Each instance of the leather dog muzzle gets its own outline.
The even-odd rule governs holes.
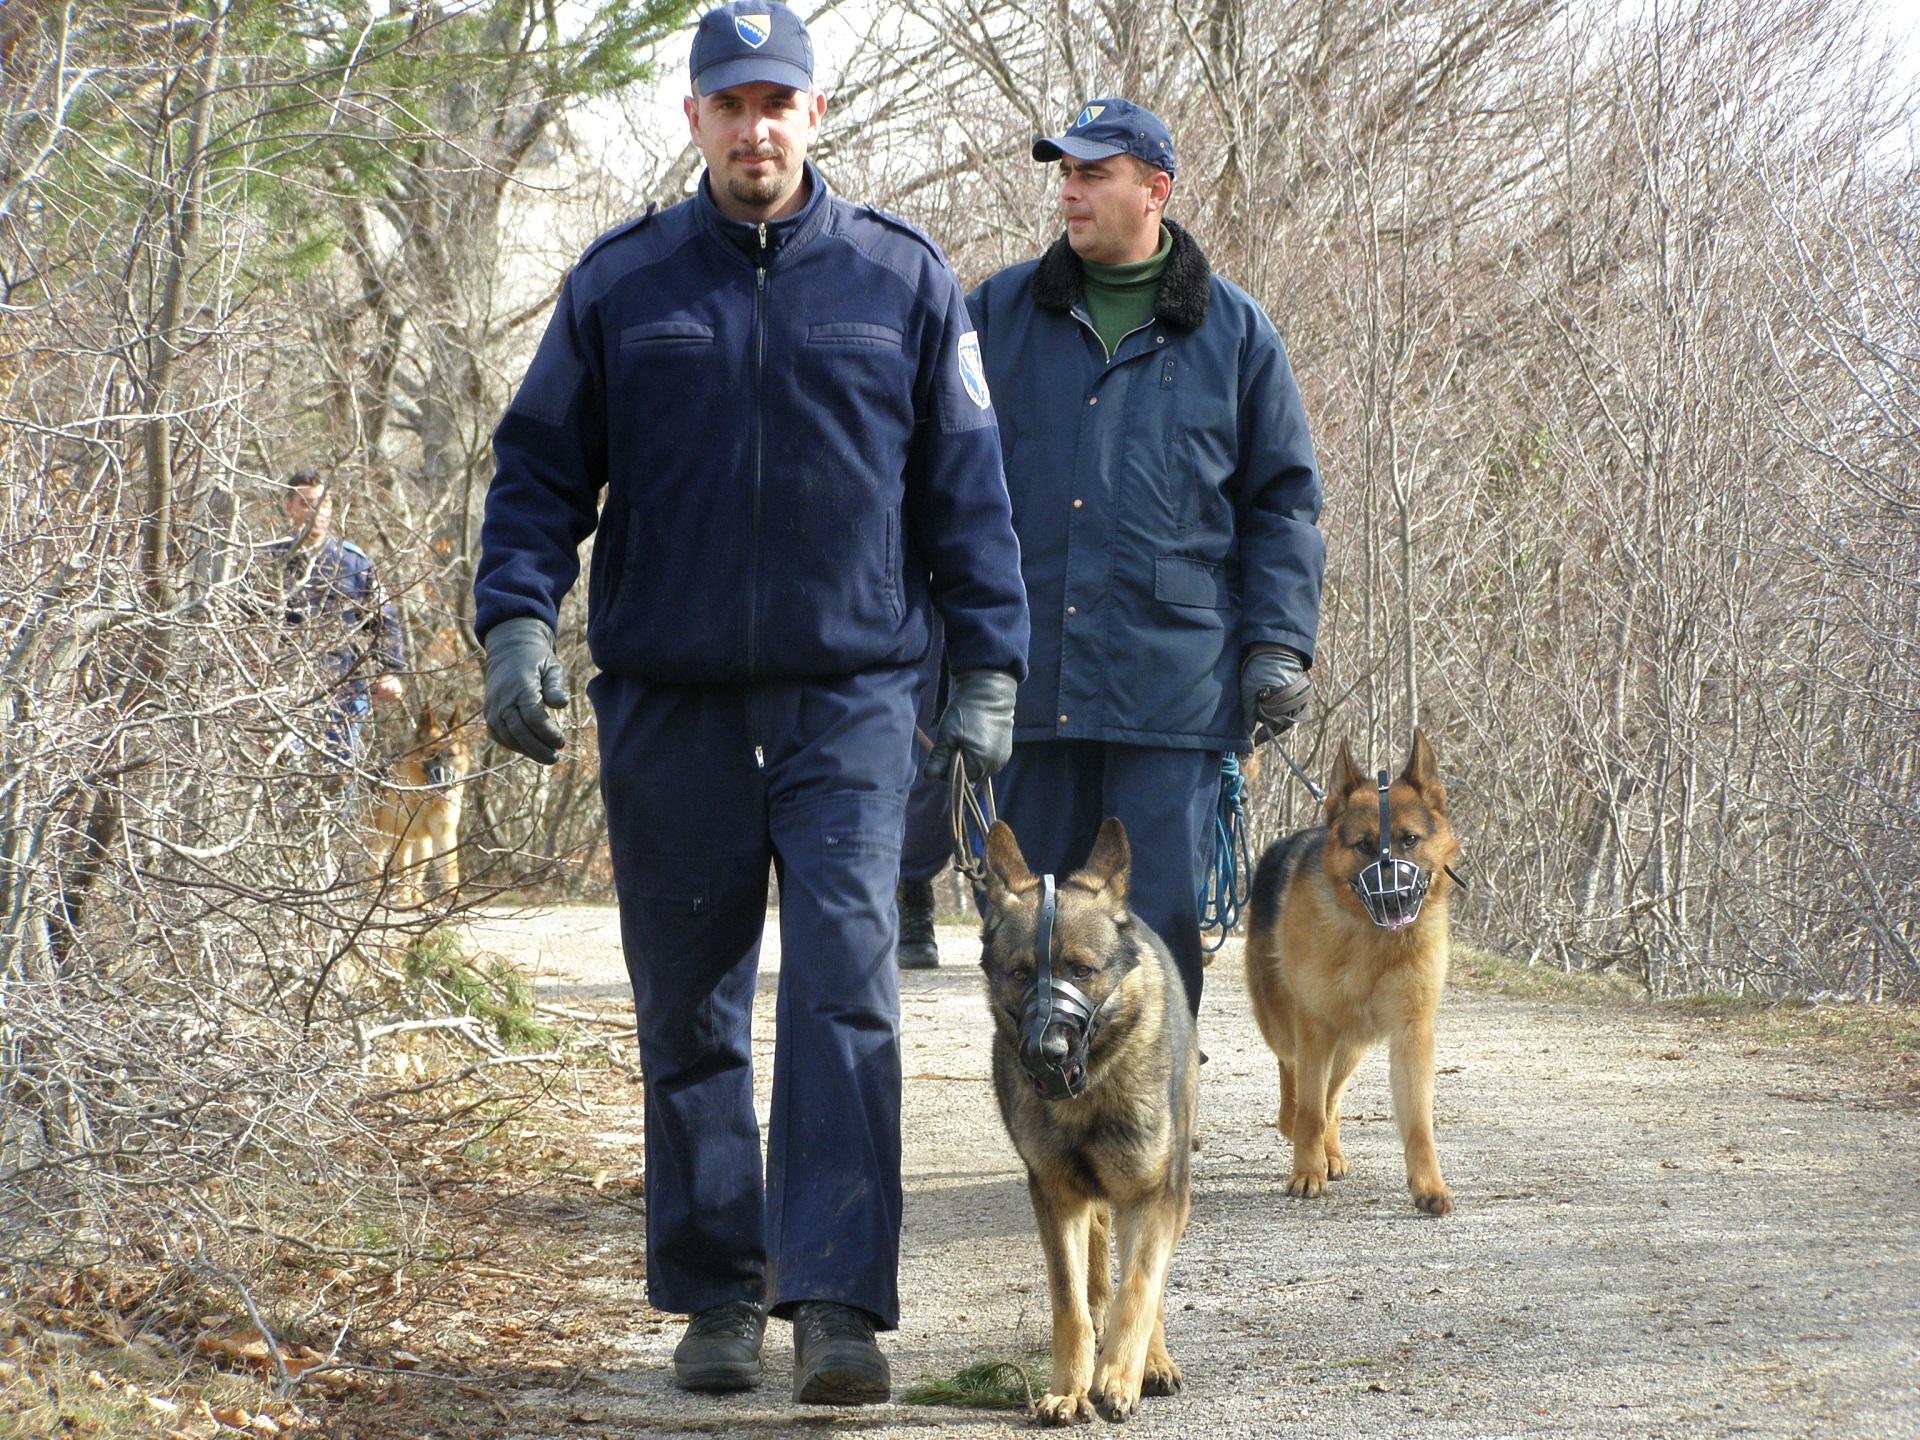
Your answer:
[[[1385,769],[1378,772],[1380,815],[1380,856],[1350,881],[1374,925],[1391,930],[1401,930],[1417,920],[1433,876],[1413,861],[1395,858],[1391,852],[1391,821],[1388,796],[1389,782]]]
[[[1042,876],[1042,895],[1034,946],[1034,984],[1018,1017],[1021,1067],[1042,1097],[1048,1100],[1070,1099],[1083,1092],[1089,1082],[1089,1050],[1097,1009],[1078,987],[1052,976],[1053,935],[1057,901],[1053,875]]]

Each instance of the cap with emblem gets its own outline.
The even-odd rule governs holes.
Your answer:
[[[802,20],[792,9],[776,0],[735,0],[704,13],[696,30],[689,61],[690,77],[696,96],[751,83],[767,82],[799,90],[811,89],[813,58],[812,43]]]
[[[1086,103],[1062,136],[1035,139],[1031,154],[1036,161],[1051,162],[1067,156],[1084,161],[1096,161],[1125,153],[1171,175],[1175,173],[1175,156],[1169,129],[1157,115],[1123,98],[1104,98]]]

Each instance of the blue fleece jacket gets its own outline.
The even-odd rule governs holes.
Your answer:
[[[930,645],[930,605],[944,618],[951,666],[1025,674],[1028,620],[990,396],[960,288],[937,248],[903,221],[835,198],[809,163],[809,198],[798,214],[760,227],[727,219],[712,201],[705,179],[694,197],[610,232],[589,247],[569,276],[533,363],[493,438],[497,470],[488,494],[475,587],[477,633],[521,615],[555,624],[559,602],[578,577],[578,544],[594,533],[587,633],[595,664],[609,672],[676,684],[807,679],[917,662]]]

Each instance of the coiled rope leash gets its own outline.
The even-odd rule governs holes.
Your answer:
[[[1248,843],[1244,779],[1236,755],[1230,752],[1223,757],[1210,860],[1196,901],[1204,953],[1217,953],[1239,921],[1252,868]],[[1204,937],[1208,931],[1217,929],[1218,933],[1209,943]]]

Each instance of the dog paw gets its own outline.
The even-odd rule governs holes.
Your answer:
[[[1414,1191],[1413,1200],[1416,1209],[1430,1216],[1439,1217],[1449,1215],[1453,1208],[1453,1199],[1450,1192],[1443,1184],[1434,1188]]]
[[[1332,1180],[1339,1180],[1348,1177],[1350,1167],[1343,1153],[1336,1152],[1329,1150],[1327,1158],[1327,1179]]]
[[[1163,1356],[1159,1357],[1149,1356],[1145,1368],[1141,1389],[1142,1396],[1170,1396],[1178,1393],[1182,1385],[1182,1374],[1177,1365],[1170,1357]]]
[[[1125,1423],[1137,1412],[1139,1404],[1139,1396],[1117,1387],[1111,1392],[1101,1388],[1097,1380],[1092,1395],[1093,1403],[1101,1417],[1111,1423]]]
[[[1090,1422],[1093,1417],[1093,1411],[1086,1393],[1069,1394],[1047,1393],[1035,1403],[1034,1420],[1037,1424],[1053,1426]]]
[[[1288,1194],[1295,1198],[1316,1198],[1323,1195],[1326,1187],[1326,1175],[1325,1171],[1315,1172],[1295,1169],[1288,1184]]]

